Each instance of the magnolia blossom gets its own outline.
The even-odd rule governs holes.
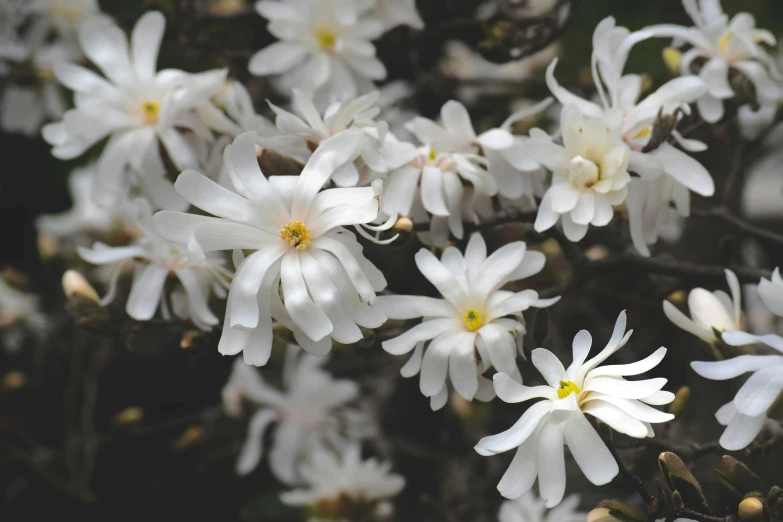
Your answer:
[[[661,347],[645,359],[631,364],[598,366],[627,343],[632,331],[625,333],[626,315],[623,311],[619,316],[611,338],[605,348],[591,359],[586,360],[592,343],[591,335],[584,329],[573,338],[573,363],[566,369],[552,352],[541,348],[533,350],[532,363],[540,371],[547,384],[533,387],[523,386],[506,374],[499,373],[494,376],[495,392],[504,402],[517,403],[536,398],[545,399],[528,408],[516,424],[503,433],[483,438],[475,448],[478,453],[487,456],[518,448],[515,456],[497,488],[506,498],[517,498],[529,491],[538,476],[540,495],[546,502],[546,507],[554,507],[563,499],[566,480],[563,446],[567,446],[585,476],[595,485],[602,485],[611,481],[619,472],[617,463],[586,415],[594,416],[616,431],[635,438],[654,437],[651,424],[669,421],[675,417],[648,406],[666,404],[674,400],[674,394],[660,390],[667,381],[662,378],[626,382],[623,376],[643,374],[658,365],[666,353],[666,348]]]
[[[374,458],[361,460],[361,449],[359,443],[349,443],[338,455],[322,448],[316,449],[309,458],[299,469],[299,475],[304,483],[303,487],[280,494],[282,502],[287,505],[308,507],[311,514],[310,522],[329,520],[334,521],[348,521],[351,514],[359,510],[375,515],[372,519],[383,519],[392,513],[392,507],[388,499],[398,494],[406,486],[404,477],[390,472],[391,465],[387,462],[380,462]]]
[[[372,81],[386,78],[386,70],[382,62],[376,58],[374,45],[370,42],[380,37],[388,25],[371,13],[375,1],[343,0],[323,0],[316,2],[305,0],[261,0],[255,4],[257,12],[269,21],[268,30],[280,40],[261,50],[251,57],[248,67],[252,74],[260,76],[284,74],[282,81],[287,88],[297,87],[317,98],[320,106],[335,100],[353,98],[372,89]]]
[[[108,294],[101,300],[105,305],[115,298],[117,281],[125,264],[134,264],[133,282],[126,306],[126,312],[133,318],[140,321],[150,320],[159,308],[164,319],[170,319],[172,315],[190,320],[201,329],[209,330],[220,321],[211,311],[208,304],[210,289],[220,297],[225,297],[232,273],[223,266],[224,262],[219,258],[204,258],[198,263],[188,259],[186,250],[162,238],[152,228],[150,206],[142,199],[135,201],[136,224],[143,234],[129,246],[111,247],[97,241],[91,249],[80,247],[77,251],[85,261],[97,265],[118,264],[110,280]],[[169,276],[174,276],[180,284],[168,300],[163,289]]]
[[[722,290],[711,292],[702,288],[696,288],[691,291],[688,297],[688,305],[691,317],[689,318],[681,312],[669,301],[663,301],[663,309],[665,314],[675,325],[688,332],[711,344],[721,340],[722,334],[729,330],[743,330],[743,321],[741,309],[741,295],[739,282],[735,274],[730,270],[725,270],[727,280],[731,293],[731,297]]]
[[[681,215],[689,215],[689,190],[704,196],[714,195],[714,183],[708,171],[699,163],[684,152],[665,141],[651,151],[644,151],[653,138],[653,130],[660,115],[676,118],[691,111],[689,105],[706,92],[708,86],[701,79],[691,76],[671,80],[639,102],[643,82],[639,75],[623,74],[629,51],[638,42],[651,36],[644,31],[630,33],[626,28],[616,27],[614,18],[608,17],[599,24],[594,32],[592,62],[593,78],[601,99],[602,105],[575,96],[556,81],[554,75],[557,60],[553,61],[546,72],[547,84],[554,95],[563,105],[576,104],[585,116],[599,118],[604,117],[611,121],[618,117],[615,111],[621,111],[619,134],[622,141],[628,148],[627,169],[640,175],[642,179],[631,182],[640,185],[638,193],[647,197],[639,201],[630,201],[628,206],[633,242],[641,253],[649,255],[648,244],[654,241],[659,229],[658,223],[669,201],[676,200]],[[702,151],[707,148],[703,143],[683,138],[674,129],[672,136],[685,150]],[[643,183],[657,178],[664,174],[674,180],[676,185],[664,180],[656,184],[658,192]],[[651,215],[651,209],[657,209],[656,215]]]
[[[304,459],[327,446],[342,448],[348,443],[345,433],[354,438],[366,435],[368,430],[368,419],[358,411],[347,406],[359,396],[358,385],[352,381],[334,378],[322,368],[328,358],[312,356],[301,352],[297,346],[292,345],[287,348],[285,363],[282,374],[283,389],[279,390],[269,385],[254,368],[237,359],[234,364],[232,373],[223,391],[224,408],[233,417],[241,416],[243,400],[252,403],[257,409],[250,418],[247,437],[236,464],[236,472],[244,476],[254,470],[261,459],[265,432],[270,425],[277,424],[269,459],[270,468],[277,478],[287,483],[295,483],[299,478],[299,467]]]
[[[51,26],[57,31],[58,35],[70,42],[75,42],[80,25],[85,20],[101,15],[100,8],[97,0],[30,0],[28,9],[42,17],[34,23],[47,27]]]
[[[683,5],[696,26],[690,28],[674,25],[656,25],[642,30],[650,35],[662,37],[670,37],[693,46],[683,53],[679,62],[680,72],[684,75],[691,75],[692,65],[698,60],[705,61],[698,74],[707,85],[709,89],[696,101],[700,114],[705,121],[713,123],[721,119],[724,113],[723,101],[735,96],[731,79],[732,71],[737,71],[753,83],[757,97],[764,104],[773,103],[781,98],[782,92],[778,84],[783,78],[773,59],[760,44],[775,45],[776,40],[769,31],[756,29],[754,17],[748,13],[739,13],[730,19],[722,10],[719,0],[683,0]]]
[[[382,273],[363,256],[361,246],[344,226],[354,226],[361,234],[368,235],[360,226],[382,231],[392,225],[368,227],[379,215],[381,182],[376,182],[373,187],[318,191],[340,166],[355,159],[363,132],[357,129],[349,129],[322,143],[307,162],[300,176],[271,176],[268,180],[261,171],[256,156],[256,134],[243,133],[225,150],[224,159],[236,193],[191,170],[183,172],[176,181],[176,190],[190,203],[215,217],[168,211],[159,212],[155,217],[156,230],[171,242],[186,246],[192,260],[203,260],[206,253],[221,250],[233,250],[237,272],[230,289],[223,331],[219,344],[220,354],[233,355],[243,351],[246,363],[264,366],[271,352],[273,319],[292,330],[298,343],[313,354],[323,355],[329,352],[333,340],[350,345],[363,337],[360,327],[377,328],[386,318],[373,306],[377,292],[385,288],[386,281]],[[253,251],[244,258],[243,250]]]
[[[417,157],[411,162],[389,173],[385,196],[384,213],[415,217],[432,214],[431,233],[433,242],[438,245],[445,244],[450,231],[457,238],[463,238],[463,224],[460,210],[465,200],[466,193],[462,182],[471,183],[476,196],[494,196],[498,191],[498,183],[491,174],[494,163],[501,170],[501,160],[520,170],[529,171],[539,167],[505,128],[491,129],[477,136],[468,113],[462,104],[453,100],[445,103],[441,110],[442,126],[424,117],[416,117],[408,125],[409,129],[423,145],[418,150]],[[505,182],[507,176],[523,176],[518,172],[511,173],[503,172],[500,176],[507,185],[523,185],[522,180]]]
[[[484,240],[479,234],[474,234],[467,245],[464,257],[454,246],[446,248],[440,261],[428,250],[422,249],[415,256],[417,267],[442,295],[442,299],[420,296],[380,296],[379,307],[391,319],[423,318],[423,322],[398,337],[383,342],[382,346],[389,354],[400,355],[415,350],[409,361],[401,370],[402,376],[409,377],[420,373],[420,389],[425,396],[430,397],[433,410],[442,407],[447,399],[447,375],[458,393],[466,399],[490,400],[493,396],[489,381],[479,375],[489,368],[512,375],[522,381],[515,361],[518,347],[525,332],[522,312],[531,306],[546,307],[560,299],[539,299],[537,292],[530,290],[515,292],[500,290],[505,284],[531,276],[542,270],[546,259],[540,252],[528,251],[524,242],[514,242],[503,246],[488,257]]]
[[[374,120],[381,111],[377,105],[379,93],[373,92],[355,99],[332,103],[321,116],[311,97],[298,89],[293,89],[293,105],[301,117],[270,104],[276,115],[276,125],[282,137],[296,140],[298,147],[292,155],[291,150],[280,150],[281,153],[291,156],[304,163],[310,155],[322,142],[350,128],[362,130],[356,145],[358,157],[355,162],[347,162],[334,172],[331,179],[339,186],[354,186],[366,184],[384,174],[390,169],[398,168],[414,159],[416,151],[413,145],[400,142],[388,132],[388,126],[385,122]],[[276,143],[266,140],[261,140],[261,145],[275,150]]]
[[[55,65],[54,72],[61,84],[75,91],[75,108],[65,114],[62,121],[44,126],[43,137],[54,146],[52,154],[59,159],[70,159],[80,156],[96,143],[108,136],[108,141],[98,161],[98,176],[96,182],[96,196],[108,204],[128,190],[125,168],[129,166],[142,175],[153,169],[157,181],[163,182],[162,163],[158,150],[158,139],[162,142],[171,160],[180,169],[198,166],[198,155],[180,129],[188,129],[205,139],[209,139],[209,131],[191,109],[217,92],[224,80],[226,71],[214,71],[193,75],[176,70],[156,71],[156,62],[165,27],[165,19],[160,12],[149,12],[140,18],[133,30],[130,43],[114,23],[104,18],[93,18],[80,25],[79,41],[84,54],[105,74],[105,79],[78,65],[62,62]]]
[[[577,511],[580,499],[579,494],[573,494],[566,497],[556,506],[551,509],[547,509],[545,501],[537,496],[533,491],[530,491],[517,499],[504,501],[501,505],[498,517],[498,522],[584,522],[586,517],[587,513]]]

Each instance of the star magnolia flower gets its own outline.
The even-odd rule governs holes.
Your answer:
[[[660,176],[653,179],[634,178],[628,185],[628,193],[626,204],[631,238],[635,247],[642,255],[649,256],[650,252],[649,246],[657,242],[659,236],[663,236],[668,240],[677,240],[681,235],[683,218],[690,215],[690,194],[687,188],[669,176]]]
[[[551,509],[546,508],[545,501],[540,498],[534,492],[530,491],[518,499],[504,501],[501,505],[498,517],[498,522],[584,522],[587,513],[577,511],[580,499],[579,495],[573,494],[566,497],[555,507]]]
[[[464,257],[455,247],[446,247],[440,262],[429,250],[421,249],[415,257],[418,268],[442,295],[443,299],[419,296],[380,296],[379,307],[391,319],[423,318],[423,322],[398,337],[383,342],[382,346],[389,353],[399,355],[415,351],[401,372],[406,378],[420,372],[420,391],[431,400],[432,409],[443,407],[447,396],[447,374],[457,392],[466,399],[491,400],[492,394],[487,391],[489,383],[478,374],[491,367],[522,380],[515,362],[518,344],[525,331],[521,312],[532,306],[545,307],[555,303],[559,298],[540,300],[534,290],[515,292],[499,290],[507,283],[534,275],[544,267],[545,256],[538,252],[526,252],[525,242],[513,242],[502,247],[488,257],[484,240],[479,234],[474,234],[467,245]],[[476,359],[476,352],[480,358],[480,364]]]
[[[44,126],[43,137],[54,146],[52,153],[59,159],[70,159],[80,156],[95,143],[110,136],[98,162],[97,197],[108,204],[120,193],[128,191],[124,177],[126,165],[143,174],[153,164],[162,164],[158,150],[158,139],[162,142],[172,161],[180,169],[199,165],[196,153],[179,129],[189,129],[203,138],[209,138],[209,131],[195,116],[191,109],[214,94],[222,84],[227,71],[215,71],[194,75],[175,70],[155,71],[156,59],[165,28],[165,19],[160,12],[149,12],[140,18],[133,30],[130,44],[117,26],[103,17],[84,21],[79,30],[79,42],[85,54],[106,75],[105,79],[80,66],[63,62],[55,65],[54,72],[60,82],[76,92],[74,109],[67,112],[62,121]]]
[[[497,183],[491,173],[491,166],[488,157],[496,158],[497,162],[503,161],[526,171],[531,165],[531,159],[519,150],[513,136],[506,129],[491,129],[477,136],[468,113],[462,104],[453,100],[445,103],[441,110],[442,126],[426,118],[417,117],[408,124],[408,128],[423,145],[418,150],[418,157],[412,162],[389,173],[385,196],[384,212],[391,215],[416,216],[421,205],[432,217],[431,233],[435,244],[442,245],[448,238],[448,230],[457,238],[463,238],[463,229],[460,209],[464,202],[466,192],[463,187],[463,181],[470,183],[478,195],[493,196],[498,192]],[[482,149],[487,157],[480,156]]]
[[[373,17],[370,12],[375,2],[360,2],[356,0],[324,0],[314,3],[307,0],[263,0],[256,3],[257,12],[269,21],[268,30],[280,40],[257,52],[250,60],[248,68],[252,74],[260,76],[284,74],[282,81],[317,97],[320,106],[335,100],[351,99],[372,89],[372,81],[386,79],[386,70],[382,62],[375,57],[375,48],[370,41],[381,37],[386,25],[379,19]]]
[[[696,288],[691,291],[688,297],[688,305],[691,317],[689,318],[682,313],[670,301],[663,301],[663,309],[665,314],[675,325],[688,332],[711,344],[721,340],[721,333],[730,330],[743,330],[740,287],[736,275],[730,270],[725,270],[727,280],[731,293],[731,298],[722,290],[711,292],[702,288]]]
[[[388,126],[385,122],[375,121],[375,117],[381,112],[378,106],[379,92],[373,92],[350,101],[336,102],[329,106],[322,116],[313,102],[312,97],[297,89],[293,89],[293,105],[302,117],[296,115],[270,104],[277,116],[276,121],[277,128],[282,135],[291,138],[298,138],[301,144],[299,148],[307,154],[302,161],[300,157],[292,156],[305,163],[311,151],[317,148],[321,142],[350,128],[360,129],[364,134],[357,135],[361,138],[357,143],[357,151],[360,161],[344,163],[330,178],[339,186],[355,186],[369,183],[391,169],[398,168],[414,159],[416,151],[412,145],[398,141],[388,133]],[[275,144],[261,140],[261,144],[267,148],[274,148]],[[292,155],[283,150],[283,154]]]
[[[534,227],[539,232],[550,229],[561,217],[565,235],[572,241],[578,241],[584,237],[589,225],[606,226],[613,218],[613,205],[624,203],[631,178],[628,172],[629,151],[620,138],[622,115],[619,110],[613,109],[600,116],[589,116],[582,113],[577,105],[566,105],[561,114],[561,127],[564,146],[556,145],[544,131],[537,129],[530,130],[531,150],[539,161],[553,172],[552,184],[542,199]]]
[[[230,271],[225,268],[221,259],[214,258],[204,259],[197,263],[192,262],[183,248],[160,237],[153,231],[149,204],[144,200],[136,200],[137,225],[144,235],[130,245],[121,247],[110,247],[97,241],[91,249],[80,247],[77,251],[85,261],[96,265],[113,264],[123,261],[134,263],[135,271],[131,289],[126,306],[126,312],[133,318],[140,321],[151,320],[159,306],[164,319],[168,319],[173,315],[192,320],[195,325],[204,330],[209,330],[220,321],[208,307],[210,288],[220,297],[225,297],[231,275]],[[181,286],[175,293],[176,306],[171,310],[163,290],[169,276],[176,277]],[[110,280],[108,294],[101,300],[106,305],[115,298],[117,281],[125,263],[120,263]]]
[[[506,498],[517,498],[529,491],[538,476],[540,494],[549,508],[557,505],[563,497],[566,481],[563,446],[567,446],[585,476],[595,485],[607,484],[617,475],[619,468],[611,453],[585,415],[593,415],[616,431],[635,438],[654,437],[651,423],[669,422],[674,416],[647,406],[670,403],[675,397],[669,392],[661,391],[667,379],[659,378],[637,381],[627,381],[622,377],[646,372],[658,365],[667,351],[662,347],[643,360],[625,365],[597,366],[626,344],[632,332],[625,333],[626,315],[623,311],[619,316],[612,335],[607,345],[598,355],[586,361],[592,342],[590,334],[582,329],[573,340],[573,363],[566,370],[552,352],[541,348],[533,350],[532,361],[548,384],[534,387],[523,386],[504,373],[494,375],[495,392],[503,402],[517,403],[536,398],[545,399],[529,407],[516,424],[503,433],[483,438],[476,447],[477,453],[487,456],[518,448],[515,456],[497,488]]]
[[[405,480],[401,475],[390,473],[391,464],[387,462],[382,463],[373,458],[362,461],[361,456],[361,449],[358,443],[350,443],[338,455],[323,448],[317,448],[308,461],[301,465],[299,474],[304,483],[304,487],[280,494],[283,503],[292,506],[307,506],[312,514],[310,522],[329,520],[340,521],[347,520],[359,510],[368,514],[375,514],[372,519],[384,518],[392,513],[392,505],[386,500],[398,494],[405,487]]]
[[[367,430],[368,419],[356,410],[346,407],[359,396],[358,385],[352,381],[334,378],[322,368],[328,358],[314,357],[300,351],[297,346],[292,345],[287,348],[283,378],[283,390],[279,390],[267,384],[256,369],[237,359],[234,364],[232,373],[223,391],[224,406],[229,414],[235,417],[241,415],[241,404],[243,399],[255,405],[257,409],[250,419],[247,437],[236,464],[236,472],[244,476],[256,468],[261,459],[265,432],[271,424],[277,424],[269,459],[270,468],[277,478],[287,483],[293,483],[299,479],[298,470],[300,464],[317,448],[332,445],[342,447],[347,444],[346,433],[354,437],[363,435]]]
[[[783,78],[773,59],[759,44],[775,45],[776,40],[769,31],[756,29],[754,17],[747,13],[739,13],[730,20],[723,12],[719,0],[683,0],[684,6],[696,26],[691,28],[674,25],[658,25],[646,28],[642,31],[654,36],[674,38],[694,46],[678,57],[680,72],[684,75],[691,75],[691,67],[697,59],[706,60],[698,75],[707,85],[709,90],[696,101],[702,119],[710,123],[718,122],[724,115],[723,100],[734,97],[730,79],[732,69],[745,76],[754,85],[756,94],[762,103],[771,103],[781,99],[782,92],[778,84]]]
[[[311,353],[324,355],[331,349],[332,339],[348,345],[364,337],[358,325],[376,329],[386,318],[372,307],[377,293],[387,285],[382,273],[362,255],[362,247],[344,226],[359,227],[376,219],[379,213],[381,181],[367,188],[319,190],[340,165],[355,159],[362,133],[359,129],[349,129],[322,143],[309,160],[299,176],[271,176],[268,180],[260,170],[256,156],[256,137],[254,133],[241,134],[225,151],[225,162],[236,192],[228,190],[195,171],[184,171],[176,181],[176,190],[190,203],[215,217],[164,211],[155,215],[156,230],[164,237],[187,248],[193,260],[203,259],[204,253],[219,250],[234,250],[237,273],[231,286],[219,351],[228,356],[243,351],[246,363],[265,365],[271,352],[273,318],[292,330],[298,343]],[[244,260],[242,249],[254,251]],[[385,230],[393,224],[389,223],[374,230]]]
[[[577,105],[585,116],[598,118],[605,116],[611,120],[610,114],[615,110],[621,111],[622,117],[619,133],[623,143],[628,146],[628,170],[636,173],[646,180],[654,179],[665,174],[688,189],[704,196],[714,195],[714,183],[708,171],[700,163],[665,141],[652,151],[644,152],[653,137],[654,126],[660,114],[678,117],[677,111],[690,114],[689,104],[706,92],[707,86],[701,79],[691,76],[671,80],[643,100],[638,101],[642,88],[641,76],[635,75],[622,75],[630,49],[638,42],[651,36],[644,31],[631,33],[624,27],[615,27],[615,19],[609,16],[597,26],[593,38],[593,78],[602,101],[602,105],[577,97],[559,84],[553,75],[558,59],[553,60],[547,71],[546,79],[550,90],[561,103]],[[632,236],[637,247],[643,255],[649,255],[644,236],[648,239],[656,233],[646,228],[641,231],[632,227]],[[671,134],[684,149],[691,151],[702,151],[707,148],[703,143],[683,138],[675,130]],[[637,223],[643,222],[638,215],[641,203],[628,210],[636,219]],[[656,196],[650,196],[654,199],[646,204],[648,210],[658,204]],[[686,191],[678,190],[681,199],[690,197]]]

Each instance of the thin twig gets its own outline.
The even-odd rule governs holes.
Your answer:
[[[692,211],[692,216],[697,217],[715,217],[731,225],[739,231],[751,236],[774,243],[778,245],[783,245],[783,235],[752,225],[745,220],[731,213],[729,209],[725,207],[717,207],[713,209]]]

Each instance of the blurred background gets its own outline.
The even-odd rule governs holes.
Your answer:
[[[235,459],[245,435],[246,420],[229,419],[222,413],[220,394],[233,361],[216,353],[217,333],[192,335],[189,324],[138,324],[117,318],[116,328],[101,332],[77,323],[66,310],[60,280],[67,263],[37,237],[34,222],[39,215],[62,212],[70,207],[68,174],[88,158],[66,163],[53,158],[41,137],[0,133],[0,235],[0,266],[13,269],[5,274],[38,296],[48,325],[42,338],[26,338],[17,350],[0,350],[0,521],[78,520],[86,521],[277,521],[301,519],[302,514],[283,506],[276,497],[282,489],[263,465],[244,478],[234,474]],[[691,24],[679,1],[583,0],[577,4],[568,29],[560,42],[520,62],[497,66],[478,57],[473,49],[480,37],[471,21],[480,2],[465,0],[417,0],[417,6],[427,27],[421,32],[403,26],[386,33],[376,46],[389,71],[389,82],[403,80],[413,89],[401,108],[435,118],[442,104],[453,97],[465,101],[478,129],[498,125],[513,110],[547,96],[542,70],[559,55],[558,80],[579,92],[591,93],[589,67],[593,29],[608,14],[632,30],[656,23]],[[366,408],[377,416],[382,435],[370,449],[392,460],[395,470],[407,478],[407,486],[396,502],[396,521],[494,521],[501,498],[494,486],[513,455],[482,459],[472,449],[481,436],[502,431],[519,417],[519,407],[499,402],[470,404],[454,396],[446,408],[432,413],[415,379],[401,379],[399,369],[404,362],[385,353],[372,338],[364,344],[336,349],[329,367],[336,375],[357,379],[366,389]],[[641,359],[663,344],[670,351],[659,372],[670,380],[666,390],[692,387],[689,408],[663,435],[681,445],[718,439],[721,429],[712,416],[716,408],[733,397],[737,383],[717,383],[696,377],[687,363],[710,354],[704,344],[668,323],[661,310],[662,298],[683,299],[685,291],[704,281],[679,281],[625,269],[610,273],[567,295],[555,308],[528,317],[528,348],[544,345],[570,360],[570,341],[578,329],[590,329],[597,349],[607,341],[619,310],[627,309],[634,337],[617,362]],[[266,110],[264,100],[285,101],[265,79],[250,77],[245,66],[252,53],[273,41],[262,18],[241,0],[149,0],[132,2],[100,1],[101,8],[128,31],[143,12],[161,9],[168,23],[158,68],[173,67],[194,72],[222,66],[248,87],[259,111]],[[753,243],[717,221],[695,217],[687,221],[682,241],[660,245],[659,254],[711,265],[754,264],[768,269],[780,262],[779,246]],[[753,141],[755,156],[745,164],[744,190],[772,194],[772,209],[744,200],[741,187],[727,195],[725,204],[767,227],[783,232],[783,174],[777,160],[758,162],[778,151],[780,141]],[[393,291],[428,293],[411,260],[419,244],[411,236],[389,247],[367,246],[368,255],[386,273]],[[565,281],[569,263],[555,241],[535,237],[527,223],[486,231],[490,249],[511,240],[524,239],[548,255],[547,269],[531,283],[540,291]],[[735,122],[727,121],[697,135],[711,146],[696,157],[712,172],[720,195],[738,140]],[[777,0],[722,0],[724,10],[731,15],[741,10],[753,13],[759,26],[783,35],[783,4]],[[666,42],[652,40],[635,47],[627,71],[647,74],[651,85],[659,85],[671,76],[660,56]],[[613,224],[589,235],[578,247],[597,259],[628,244],[626,228],[618,217]],[[568,492],[580,492],[584,511],[607,497],[634,499],[632,491],[619,482],[597,489],[576,472],[569,473]],[[769,483],[779,477],[780,455],[758,448],[741,457]],[[648,480],[656,470],[657,447],[637,447],[626,453],[640,475]],[[711,472],[719,453],[692,460],[697,478],[714,485]],[[280,352],[261,372],[274,383],[281,365]],[[708,209],[716,203],[694,195],[694,208]],[[709,501],[721,505],[720,490],[706,487]],[[526,384],[541,378],[523,364]],[[726,288],[712,280],[710,288]],[[113,314],[122,317],[122,305]]]

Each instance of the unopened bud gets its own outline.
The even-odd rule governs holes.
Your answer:
[[[4,376],[2,381],[2,385],[3,389],[10,390],[14,390],[22,388],[26,385],[26,378],[24,374],[18,371],[11,371]]]
[[[663,59],[668,69],[674,74],[680,74],[680,67],[682,60],[683,53],[674,47],[668,47],[663,50]]]
[[[683,413],[687,407],[690,395],[690,390],[688,386],[683,386],[675,393],[675,397],[671,404],[668,406],[669,413],[673,414],[675,417],[679,417]]]
[[[764,514],[764,505],[758,498],[752,497],[748,497],[741,501],[738,507],[739,518],[745,522],[759,519]]]
[[[41,258],[45,261],[56,257],[60,250],[60,246],[56,237],[48,234],[40,234],[38,237],[38,250]]]
[[[67,270],[64,274],[62,280],[63,289],[67,297],[79,296],[100,304],[100,299],[96,291],[80,273],[74,270]]]
[[[131,406],[124,409],[114,417],[117,424],[123,425],[134,424],[141,421],[144,416],[144,410],[140,407],[135,406]]]
[[[241,12],[246,6],[245,0],[209,0],[207,4],[207,9],[211,14],[219,16],[229,16]]]
[[[412,231],[414,227],[412,220],[406,217],[401,217],[397,219],[397,220],[393,228],[393,230],[399,233],[407,233]]]
[[[597,507],[588,513],[586,518],[586,522],[617,522],[618,519],[610,515],[610,509],[602,507]]]
[[[189,330],[184,333],[179,346],[183,349],[189,349],[193,348],[198,340],[202,335],[201,331],[197,330]]]
[[[191,426],[186,429],[174,443],[174,449],[177,451],[183,451],[195,445],[201,440],[203,434],[202,429],[198,426]]]
[[[586,522],[646,522],[646,516],[638,509],[615,500],[602,500],[597,507],[588,514]]]

